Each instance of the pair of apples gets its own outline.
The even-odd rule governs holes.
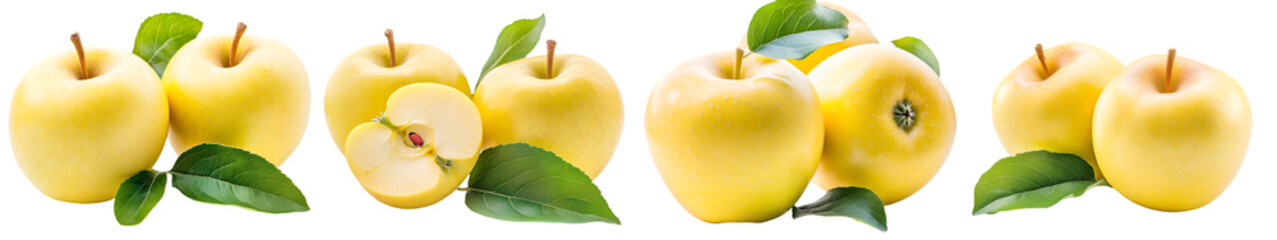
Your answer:
[[[467,80],[458,64],[446,52],[425,44],[395,44],[392,31],[386,30],[387,43],[369,46],[355,52],[338,65],[327,86],[325,97],[325,113],[332,138],[344,154],[353,174],[367,192],[382,203],[398,208],[417,208],[432,205],[453,192],[471,172],[481,149],[505,143],[523,142],[552,151],[593,178],[599,175],[609,161],[619,139],[623,116],[623,109],[618,87],[602,66],[589,58],[579,55],[554,55],[552,40],[546,56],[530,57],[504,64],[490,71],[477,87],[472,99]]]
[[[1161,211],[1186,211],[1204,206],[1219,196],[1236,175],[1246,151],[1251,131],[1251,114],[1248,102],[1239,84],[1227,74],[1202,63],[1170,54],[1144,57],[1123,68],[1120,61],[1102,49],[1082,43],[1067,43],[1043,50],[1039,44],[1037,57],[1026,59],[1000,83],[993,101],[993,117],[998,136],[1009,154],[1042,149],[1079,155],[1091,165],[1097,178],[1104,179],[1123,196],[1140,205]]]
[[[823,46],[804,59],[785,61],[754,55],[743,57],[741,51],[717,53],[692,60],[673,70],[653,89],[646,111],[646,127],[650,150],[666,185],[684,208],[695,217],[707,222],[761,222],[777,217],[791,208],[812,180],[826,190],[846,186],[857,186],[872,190],[886,204],[897,202],[915,193],[937,173],[947,156],[954,140],[955,114],[951,100],[936,72],[913,54],[889,45],[879,45],[860,19],[850,11],[827,3],[821,3],[843,13],[849,21],[850,36],[843,41]]]
[[[149,64],[134,54],[120,50],[82,47],[77,34],[72,37],[76,50],[59,53],[40,62],[26,74],[15,92],[10,115],[10,134],[15,156],[23,172],[42,193],[57,200],[82,203],[100,202],[112,199],[121,182],[140,171],[150,169],[157,160],[170,130],[172,146],[178,153],[202,143],[216,143],[241,148],[260,155],[276,165],[282,164],[298,144],[305,128],[309,101],[309,90],[306,73],[299,58],[286,45],[270,39],[243,35],[245,27],[241,22],[238,34],[196,38],[177,51],[170,60],[161,78]]]

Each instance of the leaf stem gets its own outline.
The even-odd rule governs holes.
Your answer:
[[[80,67],[80,80],[84,80],[90,78],[87,70],[87,66],[85,54],[82,45],[78,32],[76,32],[71,35],[70,39],[72,42],[77,53]]]
[[[236,61],[239,43],[246,30],[246,24],[241,22],[238,23],[236,33],[233,39],[232,46],[229,57],[230,56],[227,67],[232,67],[236,65]]]
[[[384,33],[386,37],[388,42],[389,52],[390,67],[394,67],[398,65],[396,61],[397,56],[395,52],[394,38],[393,31],[387,28]]]

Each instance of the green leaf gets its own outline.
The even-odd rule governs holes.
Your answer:
[[[747,41],[751,52],[758,53],[771,58],[780,59],[803,59],[822,46],[846,39],[849,33],[847,28],[848,20],[839,12],[817,3],[813,0],[778,0],[761,7],[756,11],[749,25],[747,36]]]
[[[894,45],[916,56],[932,68],[938,76],[940,74],[940,70],[938,61],[931,49],[920,39],[913,37],[905,37],[892,41]]]
[[[142,222],[163,196],[165,189],[167,180],[167,176],[164,172],[160,172],[153,170],[144,170],[125,180],[120,186],[115,197],[114,206],[114,213],[118,223],[126,226],[136,225]]]
[[[1079,196],[1092,186],[1099,186],[1105,183],[1096,181],[1092,168],[1086,161],[1076,155],[1039,150],[1017,154],[1000,160],[981,176],[974,189],[974,200],[973,215],[992,214],[1001,211],[1028,208],[1044,208],[1052,206],[1067,197]]]
[[[137,33],[133,53],[140,57],[153,67],[157,74],[162,76],[169,61],[172,57],[182,46],[195,38],[202,29],[202,22],[193,17],[178,13],[161,13],[147,18],[141,25]]]
[[[543,14],[535,19],[523,19],[517,20],[503,28],[497,39],[493,50],[482,69],[480,77],[476,82],[476,86],[480,83],[489,71],[503,64],[526,57],[536,46],[540,39],[541,33],[545,25],[545,15]]]
[[[292,181],[272,164],[258,155],[236,148],[217,144],[205,143],[187,150],[181,154],[170,172],[173,176],[173,186],[190,198],[198,201],[217,204],[230,204],[270,213],[281,213],[307,211],[309,210],[305,197]]]
[[[493,147],[482,151],[470,176],[466,197],[466,204],[472,211],[488,217],[510,221],[531,221],[568,223],[601,222],[620,224],[619,220],[613,213],[599,190],[583,172],[549,151],[523,143],[512,143]]]
[[[809,215],[832,216],[842,216],[851,218],[871,226],[881,231],[887,231],[887,221],[883,203],[880,198],[869,189],[857,187],[840,187],[828,191],[827,194],[815,202],[807,205],[794,207],[792,213],[793,218]]]

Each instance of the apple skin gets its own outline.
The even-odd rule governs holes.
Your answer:
[[[154,70],[138,57],[128,52],[117,50],[86,48],[85,55],[91,79],[79,80],[79,60],[75,51],[66,51],[43,60],[27,73],[17,87],[10,110],[10,138],[14,155],[20,167],[36,188],[46,195],[56,200],[79,203],[101,202],[112,199],[121,183],[134,174],[152,167],[163,149],[168,127],[168,105],[163,87]]]
[[[250,35],[243,36],[239,45],[238,64],[226,68],[233,37],[228,35],[197,38],[183,46],[172,58],[162,78],[170,102],[171,146],[179,153],[202,143],[216,143],[243,149],[259,155],[276,165],[282,164],[297,146],[304,132],[309,111],[310,94],[307,74],[300,60],[291,49],[279,42]]]
[[[404,86],[389,96],[384,108],[388,109],[384,119],[397,128],[392,128],[383,123],[366,122],[351,130],[347,139],[345,156],[353,174],[368,193],[378,200],[390,206],[401,208],[418,208],[435,204],[456,190],[474,167],[480,148],[483,128],[478,110],[467,95],[450,86],[433,83],[415,83]],[[407,133],[418,133],[425,145],[414,148],[407,137]],[[436,156],[451,161],[450,166],[444,167],[436,164]]]
[[[808,75],[815,84],[820,100],[824,119],[825,143],[820,165],[815,176],[815,183],[826,190],[847,186],[863,187],[871,190],[880,197],[884,204],[891,204],[906,198],[925,186],[939,170],[945,161],[952,147],[956,128],[955,112],[950,97],[934,71],[924,62],[908,52],[889,45],[867,44],[849,48],[829,58]],[[893,110],[903,101],[910,103],[915,115],[914,124],[907,131],[897,124]]]
[[[819,161],[824,133],[818,99],[811,83],[798,69],[783,61],[752,54],[743,59],[740,81],[730,78],[735,62],[734,52],[720,52],[691,60],[674,69],[654,88],[647,106],[645,122],[649,147],[655,163],[671,193],[688,212],[702,221],[713,223],[728,222],[763,222],[784,214],[793,206],[809,183]]]
[[[379,116],[386,110],[386,101],[391,94],[405,85],[422,82],[432,82],[450,86],[469,96],[470,92],[469,85],[460,66],[444,51],[429,45],[408,43],[396,43],[397,66],[390,67],[388,44],[377,44],[363,48],[351,54],[337,66],[326,87],[325,100],[325,115],[330,134],[340,150],[344,152],[346,137],[354,127]]]
[[[1087,161],[1092,166],[1096,179],[1103,179],[1102,169],[1097,165],[1093,148],[1092,128],[1093,116],[1096,102],[1105,86],[1124,68],[1119,60],[1102,49],[1082,43],[1067,43],[1043,49],[1046,62],[1052,73],[1048,75],[1043,72],[1040,61],[1036,55],[1028,58],[1015,68],[999,85],[993,99],[993,123],[1000,139],[1008,154],[1040,150],[1075,154]]]
[[[482,116],[484,127],[484,148],[508,143],[523,142],[552,151],[593,179],[601,173],[610,160],[619,141],[623,123],[624,112],[619,89],[612,78],[601,65],[587,57],[571,54],[555,54],[555,76],[549,79],[544,78],[546,71],[546,58],[541,56],[522,59],[504,64],[490,71],[477,87],[473,99]]]
[[[848,37],[841,41],[828,44],[817,49],[803,59],[785,59],[792,64],[805,74],[807,74],[826,59],[833,55],[850,47],[865,44],[874,44],[878,43],[876,38],[865,23],[859,16],[847,9],[832,3],[820,1],[820,4],[837,11],[843,14],[848,21]],[[747,36],[742,38],[740,47],[744,49],[749,49]]]
[[[1109,184],[1126,198],[1142,206],[1161,211],[1185,211],[1202,207],[1217,198],[1233,180],[1246,154],[1252,127],[1252,116],[1248,101],[1240,85],[1231,77],[1223,72],[1202,63],[1181,57],[1175,58],[1172,76],[1172,92],[1164,92],[1167,57],[1154,55],[1136,60],[1112,81],[1099,97],[1096,107],[1094,123],[1095,151],[1099,165],[1105,171]]]

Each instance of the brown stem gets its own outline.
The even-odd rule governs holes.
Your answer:
[[[397,65],[396,58],[394,41],[393,32],[391,29],[386,29],[385,32],[384,32],[388,42],[390,63],[390,66],[393,67]]]
[[[1169,93],[1172,92],[1171,84],[1173,65],[1176,55],[1176,49],[1172,48],[1168,50],[1168,56],[1166,69],[1165,84],[1165,92]]]
[[[554,39],[550,39],[546,41],[547,51],[547,69],[546,71],[547,79],[554,77],[553,71],[554,67],[553,63],[555,50],[557,43]]]
[[[1038,58],[1041,64],[1043,71],[1043,72],[1046,76],[1050,76],[1050,72],[1045,59],[1045,56],[1042,44],[1041,45],[1040,43],[1036,45],[1035,50]]]
[[[742,77],[740,75],[742,62],[745,54],[745,50],[741,48],[736,48],[735,53],[735,62],[733,70],[732,79],[738,80]]]
[[[79,77],[81,80],[90,78],[87,70],[87,66],[85,54],[82,45],[78,32],[71,34],[71,40],[77,53],[79,62],[80,70],[80,75]]]
[[[237,27],[236,33],[232,43],[232,46],[230,54],[230,58],[228,62],[228,67],[234,66],[237,64],[236,62],[238,47],[240,41],[243,35],[246,30],[246,26],[244,23],[240,22]]]

